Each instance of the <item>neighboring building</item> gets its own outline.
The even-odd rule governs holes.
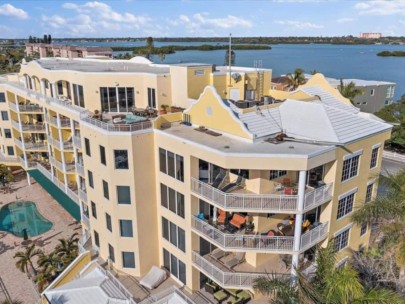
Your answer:
[[[355,84],[355,88],[363,91],[363,94],[357,95],[354,99],[354,105],[359,108],[363,112],[374,113],[380,110],[386,106],[391,104],[394,102],[395,88],[396,84],[391,82],[379,81],[368,80],[354,79],[343,79],[344,86],[352,82]],[[340,80],[333,78],[326,78],[330,85],[339,90],[340,84]],[[309,79],[313,76],[306,73],[305,77]]]
[[[143,276],[154,266],[165,267],[176,281],[192,291],[198,291],[209,278],[223,288],[251,290],[255,279],[269,272],[285,276],[292,275],[281,259],[286,254],[295,265],[302,260],[309,266],[314,264],[313,247],[318,244],[324,246],[334,237],[339,260],[343,261],[354,251],[368,245],[370,229],[367,225],[357,226],[352,223],[350,216],[356,207],[375,197],[384,141],[390,137],[391,126],[372,115],[360,112],[319,74],[293,92],[271,90],[271,70],[233,67],[231,76],[226,68],[205,64],[160,65],[138,58],[128,61],[113,61],[45,58],[22,65],[20,74],[7,76],[0,80],[0,162],[12,166],[22,166],[40,183],[52,181],[70,201],[63,206],[69,210],[79,210],[85,239],[118,271],[138,277]],[[176,106],[171,113],[153,117],[163,106]],[[98,289],[102,281],[94,280],[91,286]],[[133,111],[149,118],[124,114]],[[185,108],[184,112],[174,112],[179,108]]]
[[[380,33],[374,33],[368,32],[366,33],[360,33],[359,38],[368,39],[378,39],[382,38],[382,34]]]
[[[40,58],[49,57],[74,58],[112,58],[112,49],[108,47],[94,47],[72,46],[51,44],[37,43],[26,43],[26,52],[27,56],[39,56]]]

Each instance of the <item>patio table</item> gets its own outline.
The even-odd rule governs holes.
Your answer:
[[[224,290],[220,290],[214,293],[214,298],[219,302],[221,302],[225,300],[228,296],[228,295]]]

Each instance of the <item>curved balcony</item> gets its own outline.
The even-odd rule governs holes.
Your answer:
[[[227,211],[245,211],[271,213],[299,213],[298,208],[298,195],[268,194],[263,194],[227,193],[215,188],[210,185],[192,177],[191,180],[191,191],[196,194],[207,200],[218,207]],[[304,209],[301,213],[312,209],[328,201],[332,198],[333,183],[318,188],[309,190],[305,194]]]
[[[277,253],[292,254],[296,253],[294,250],[294,236],[273,236],[251,235],[239,233],[225,233],[207,222],[194,216],[192,219],[192,230],[201,236],[207,239],[218,247],[225,251],[240,251],[245,252],[249,251],[260,252],[272,252]],[[323,240],[328,235],[328,222],[321,224],[318,226],[301,235],[300,246],[299,253],[303,252]]]

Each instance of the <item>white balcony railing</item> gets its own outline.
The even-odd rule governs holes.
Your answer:
[[[65,192],[77,205],[80,205],[80,201],[78,195],[73,191],[69,188],[67,188]]]
[[[52,165],[53,165],[59,169],[60,171],[65,172],[65,168],[63,164],[64,163],[62,163],[54,158],[55,157],[50,156],[49,158]]]
[[[73,142],[71,141],[65,141],[67,142],[63,142],[63,149],[66,150],[73,150]]]
[[[74,146],[76,146],[78,148],[82,148],[81,140],[80,136],[75,135],[74,137],[73,135],[73,142]]]
[[[79,196],[79,198],[84,201],[87,202],[87,193],[84,191],[80,189],[78,190]]]
[[[12,102],[9,102],[9,108],[15,112],[19,112],[18,108],[16,104]]]
[[[65,168],[66,172],[74,172],[76,171],[76,167],[74,161],[73,163],[69,163],[65,164]]]
[[[216,266],[211,261],[195,252],[192,252],[192,261],[194,266],[201,272],[224,288],[249,289],[253,287],[255,280],[268,274],[264,273],[256,273],[234,272],[230,270],[223,270]]]
[[[26,142],[24,143],[25,147],[26,150],[41,151],[47,151],[47,142],[43,141],[45,142],[40,142],[32,143]]]
[[[300,247],[300,252],[302,252],[310,248],[321,241],[322,240],[326,238],[328,234],[328,222],[324,223],[323,223],[316,227],[305,233],[301,236]]]
[[[132,132],[150,129],[152,128],[152,122],[148,121],[130,124],[116,124],[108,123],[89,117],[88,114],[83,113],[83,117],[81,119],[86,122],[99,128],[112,132]]]
[[[20,112],[29,112],[42,113],[43,111],[42,107],[38,105],[19,105],[18,107]]]
[[[60,126],[63,127],[70,127],[70,119],[68,118],[61,118],[59,119],[60,123]]]
[[[274,211],[279,212],[292,212],[297,210],[298,199],[298,195],[259,194],[228,193],[226,193],[206,183],[202,182],[197,179],[192,177],[191,180],[191,190],[195,193],[207,199],[221,207],[228,210],[246,210],[270,212]]]
[[[36,124],[32,124],[30,123],[26,124],[22,123],[21,126],[22,131],[34,131],[45,132],[45,125],[41,123]]]
[[[11,120],[11,123],[12,127],[13,127],[19,131],[22,132],[22,129],[20,123],[13,120]]]
[[[271,212],[298,212],[298,195],[264,194],[226,193],[206,183],[202,182],[197,179],[192,177],[191,180],[191,191],[201,196],[222,208],[228,210],[241,210]],[[333,184],[328,184],[324,186],[305,193],[305,197],[304,212],[322,204],[331,199],[332,195]]]
[[[49,136],[48,137],[48,141],[53,145],[60,150],[62,150],[61,142],[60,141]]]
[[[14,141],[17,146],[22,150],[24,150],[24,147],[22,141],[18,138],[14,138]]]
[[[193,230],[210,239],[215,245],[224,249],[232,250],[251,251],[280,252],[292,252],[294,249],[294,236],[267,236],[255,235],[233,234],[227,234],[222,232],[203,220],[193,217],[192,220],[192,226]]]
[[[0,151],[0,163],[6,164],[15,163],[21,162],[19,161],[21,160],[17,157],[12,157],[5,155]]]
[[[82,212],[81,214],[81,218],[82,222],[84,222],[86,226],[90,228],[90,221],[87,215]]]
[[[75,164],[76,168],[76,172],[81,175],[84,176],[84,166],[82,164],[78,163]]]

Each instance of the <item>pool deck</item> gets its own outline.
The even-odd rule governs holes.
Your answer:
[[[0,276],[4,283],[8,292],[12,299],[21,301],[25,304],[30,304],[38,302],[39,296],[35,289],[32,281],[28,279],[27,275],[19,271],[15,266],[15,261],[13,257],[16,252],[24,250],[24,246],[28,241],[28,244],[35,242],[38,248],[48,253],[52,251],[58,242],[58,238],[67,238],[76,231],[81,235],[81,225],[75,221],[70,214],[66,211],[44,190],[31,177],[31,186],[28,186],[26,175],[24,174],[16,178],[16,182],[12,183],[12,192],[7,194],[0,193],[0,208],[6,204],[18,200],[23,200],[35,202],[40,213],[46,218],[53,223],[51,230],[24,242],[23,239],[2,231],[0,231]],[[0,302],[5,299],[0,288]]]

